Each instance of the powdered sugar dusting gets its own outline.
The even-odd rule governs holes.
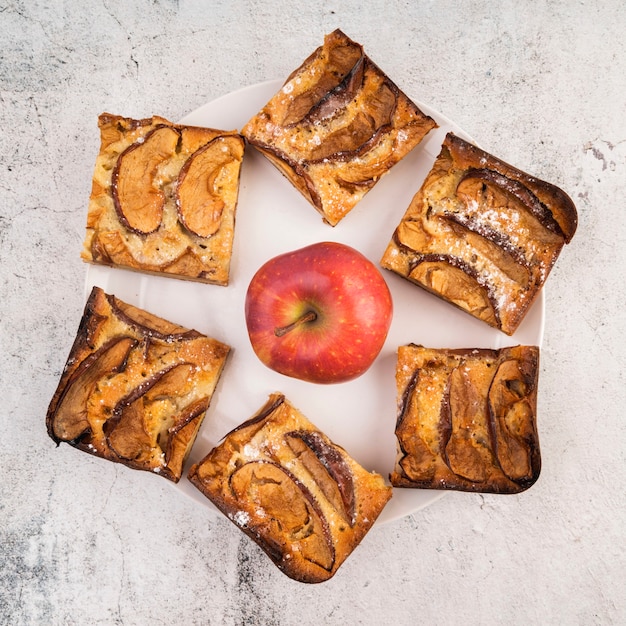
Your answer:
[[[237,525],[241,527],[245,527],[249,523],[250,519],[250,515],[246,511],[241,510],[229,515],[229,518]]]

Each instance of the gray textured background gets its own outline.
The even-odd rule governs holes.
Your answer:
[[[626,14],[623,1],[401,1],[397,0],[297,2],[150,0],[50,1],[0,0],[0,383],[3,399],[0,420],[0,624],[425,624],[626,624],[625,551],[625,328],[626,54]],[[367,53],[413,98],[424,101],[459,124],[488,150],[564,188],[578,204],[580,230],[557,264],[549,283],[539,402],[543,469],[541,480],[524,495],[506,497],[452,494],[413,516],[373,530],[332,581],[316,587],[287,580],[229,521],[207,516],[206,509],[176,494],[162,481],[94,460],[65,446],[56,449],[45,433],[44,416],[82,313],[85,266],[79,261],[92,169],[98,146],[95,117],[104,110],[138,118],[158,114],[176,120],[208,101],[245,85],[286,76],[337,26],[364,45]]]

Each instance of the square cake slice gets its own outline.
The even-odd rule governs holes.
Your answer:
[[[515,168],[451,133],[446,138],[434,165],[403,216],[381,260],[381,265],[420,286],[508,335],[514,334],[540,292],[564,245],[571,241],[577,226],[577,214],[573,201],[560,189]]]
[[[453,490],[490,493],[517,493],[528,489],[538,479],[541,463],[536,417],[539,350],[536,346],[517,346],[498,349],[436,349],[410,344],[398,348],[396,376],[398,400],[398,414],[396,428],[398,456],[390,481],[394,487]]]
[[[96,161],[89,204],[86,231],[81,257],[84,261],[166,276],[222,285],[228,285],[238,196],[240,172],[244,151],[244,139],[236,132],[174,124],[158,116],[139,120],[103,113],[99,118],[101,145]]]
[[[310,422],[279,393],[274,393],[257,414],[228,434],[220,444],[189,471],[189,479],[223,513],[262,548],[279,569],[288,576],[301,582],[316,583],[330,579],[368,532],[390,498],[393,491],[380,475],[368,472]]]
[[[241,131],[248,141],[268,158],[321,214],[326,222],[334,227],[391,168],[417,146],[428,132],[437,126],[436,122],[417,107],[364,52],[362,47],[338,29],[325,37],[324,42],[287,79],[283,86]]]
[[[59,383],[49,406],[46,421],[49,436],[58,444],[64,441],[81,450],[135,469],[155,472],[174,482],[179,481],[187,458],[210,403],[230,350],[229,346],[196,331],[184,328],[122,301],[94,286],[87,301],[77,334]]]

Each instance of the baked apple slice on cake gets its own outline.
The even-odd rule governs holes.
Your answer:
[[[323,45],[314,51],[287,79],[283,86],[253,118],[248,121],[241,132],[251,144],[267,157],[321,214],[326,222],[334,227],[389,170],[419,144],[428,132],[437,126],[436,122],[418,108],[364,52],[362,47],[337,29],[325,37]]]
[[[155,472],[175,482],[180,480],[185,462],[209,406],[230,350],[229,346],[196,331],[184,328],[122,301],[95,286],[87,302],[80,326],[58,386],[49,406],[46,421],[49,435],[58,444],[65,442],[81,450],[135,469]]]
[[[541,462],[536,419],[539,364],[539,349],[535,346],[516,346],[499,349],[436,349],[410,344],[399,347],[396,371],[398,410],[396,429],[398,456],[391,480],[393,487],[440,489],[493,493],[518,493],[531,487],[539,477]]]
[[[236,132],[174,124],[158,116],[137,120],[105,113],[98,118],[102,144],[96,162],[89,205],[86,234],[81,255],[84,261],[167,276],[223,285],[228,285],[238,196],[240,171],[244,152],[244,139]]]
[[[260,546],[285,575],[302,582],[315,583],[330,579],[368,532],[391,496],[391,489],[378,474],[368,472],[310,422],[279,393],[274,393],[255,415],[228,434],[204,459],[191,468],[188,479],[223,513]]]
[[[571,241],[577,226],[577,213],[573,202],[561,189],[513,167],[449,132],[431,170],[400,221],[382,258],[381,265],[445,300],[508,335],[515,332],[539,294],[564,245]]]

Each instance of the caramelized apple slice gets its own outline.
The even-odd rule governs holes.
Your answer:
[[[361,56],[341,83],[336,87],[328,92],[308,113],[303,120],[310,124],[318,124],[329,117],[333,117],[351,101],[356,97],[363,83],[365,66],[365,57]]]
[[[186,162],[180,172],[178,179],[176,201],[179,219],[184,226],[191,232],[201,237],[208,237],[214,234],[220,227],[222,214],[225,204],[220,193],[221,180],[225,168],[237,159],[232,152],[233,147],[240,145],[237,139],[218,137],[195,152]]]
[[[123,371],[129,352],[138,343],[135,339],[128,337],[122,337],[111,340],[89,356],[79,365],[68,383],[64,392],[52,413],[48,417],[48,429],[53,439],[58,443],[62,441],[73,441],[89,430],[90,426],[87,415],[87,402],[99,380],[116,372]]]
[[[105,294],[114,315],[124,323],[146,336],[153,337],[169,342],[200,337],[200,334],[194,330],[189,330],[166,320],[150,314],[144,310],[129,304],[121,301],[113,295]]]
[[[476,180],[491,184],[499,188],[506,193],[515,198],[547,229],[555,233],[560,237],[565,237],[562,229],[549,210],[537,197],[530,189],[517,180],[509,177],[494,170],[485,168],[470,168],[460,182],[457,188],[457,193],[461,193],[466,181]]]
[[[201,398],[187,406],[176,416],[166,433],[162,433],[158,439],[158,444],[165,452],[165,465],[176,475],[181,475],[183,466],[191,450],[191,446],[196,437],[202,422],[203,417],[209,406],[209,398]]]
[[[399,463],[406,474],[412,478],[417,477],[421,480],[431,479],[435,473],[435,458],[432,447],[437,441],[436,434],[427,442],[423,436],[416,432],[408,416],[412,414],[424,415],[420,423],[425,425],[429,423],[438,423],[441,417],[429,415],[430,403],[421,401],[423,398],[427,398],[436,391],[440,391],[441,383],[436,375],[425,370],[416,370],[402,392],[400,408],[396,425],[396,433],[402,457]],[[428,393],[419,393],[425,389]],[[445,447],[447,440],[441,447]],[[433,408],[436,403],[432,403]]]
[[[418,257],[411,267],[409,277],[457,306],[470,312],[475,316],[492,325],[499,324],[499,314],[495,298],[491,292],[490,285],[481,284],[473,268],[459,258],[448,255],[425,254]]]
[[[346,154],[355,152],[364,144],[371,139],[376,130],[373,119],[364,112],[358,112],[350,122],[346,125],[329,134],[322,143],[310,150],[308,160],[313,163],[328,160],[342,160]]]
[[[329,159],[342,161],[366,152],[374,147],[387,135],[397,103],[397,94],[383,81],[373,89],[368,90],[367,98],[362,98],[362,106],[348,121],[326,136],[319,146],[311,150],[306,159],[312,163]],[[327,103],[320,110],[328,109],[326,115],[337,117],[341,116],[343,107],[354,97],[353,91],[361,87],[362,73],[356,85],[348,87],[347,96],[340,91],[329,98]],[[378,155],[377,160],[385,160],[390,154]],[[387,164],[381,164],[378,170],[384,170]],[[314,121],[312,131],[316,131]],[[332,106],[336,107],[333,111],[329,110]]]
[[[496,456],[504,473],[514,482],[522,482],[531,480],[533,473],[532,453],[536,448],[533,420],[533,410],[530,404],[530,398],[534,392],[535,386],[533,380],[523,372],[518,359],[508,359],[500,364],[489,391],[489,405]]]
[[[109,448],[122,459],[135,460],[139,458],[144,454],[149,453],[151,449],[151,440],[146,428],[144,418],[144,398],[140,396],[128,404],[123,403],[116,409],[114,416],[105,422],[103,428]]]
[[[331,34],[325,41],[321,57],[322,61],[317,72],[313,71],[315,81],[313,87],[302,92],[291,98],[286,99],[284,111],[277,110],[277,122],[284,126],[295,124],[299,122],[316,107],[320,106],[325,97],[332,93],[353,70],[363,55],[362,47],[337,35]],[[308,76],[307,67],[303,72],[302,67],[295,72],[300,74],[303,78]],[[311,55],[311,59],[317,56],[318,50]],[[288,77],[287,82],[294,78],[293,75]],[[306,60],[303,66],[307,65]]]
[[[454,474],[479,483],[486,479],[488,469],[492,464],[492,457],[489,437],[486,431],[486,425],[482,426],[481,416],[485,411],[485,401],[478,384],[479,376],[472,376],[462,362],[451,373],[449,381],[449,403],[451,415],[451,425],[452,429],[448,443],[445,449],[445,455],[450,468]]]
[[[143,454],[150,453],[155,446],[149,432],[156,432],[157,443],[163,452],[169,451],[171,436],[197,415],[197,411],[184,411],[179,415],[167,413],[167,417],[158,416],[158,422],[154,425],[155,418],[150,418],[150,404],[165,398],[169,401],[176,396],[183,396],[191,387],[193,366],[188,363],[180,363],[161,370],[136,387],[119,402],[113,411],[113,415],[104,425],[104,431],[109,447],[121,458],[132,460],[140,458]]]
[[[285,469],[275,463],[264,461],[247,462],[232,474],[229,481],[232,492],[241,503],[251,503],[258,515],[262,515],[273,528],[272,536],[277,537],[284,536],[284,546],[290,546],[304,558],[328,571],[332,570],[335,558],[334,549],[327,524],[314,498],[308,489]],[[276,546],[272,546],[267,553],[276,558]]]
[[[157,176],[159,165],[175,153],[180,137],[176,130],[167,126],[159,126],[146,135],[143,141],[134,143],[121,153],[112,174],[112,194],[115,207],[120,222],[128,229],[139,234],[148,234],[157,230],[161,223],[165,199],[165,195]]]
[[[463,242],[471,249],[484,258],[489,260],[499,271],[524,288],[528,287],[530,276],[528,262],[521,251],[499,232],[484,225],[480,225],[471,219],[465,219],[457,213],[444,213],[451,229],[459,242]]]
[[[346,462],[336,449],[327,443],[320,434],[313,431],[300,431],[285,434],[285,439],[289,446],[311,475],[320,489],[331,504],[346,520],[353,527],[356,520],[355,497],[352,474]]]
[[[417,219],[404,219],[398,226],[393,236],[395,242],[398,246],[408,250],[410,252],[428,250],[434,238],[428,231],[422,221]]]
[[[190,363],[183,362],[165,369],[157,374],[154,384],[150,384],[145,391],[145,395],[146,401],[151,402],[183,396],[189,392],[193,385],[193,374],[195,366]]]

